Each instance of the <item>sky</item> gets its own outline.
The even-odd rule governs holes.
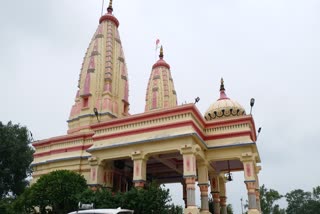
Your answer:
[[[130,113],[134,114],[144,112],[145,92],[152,65],[155,61],[155,41],[159,38],[164,48],[164,58],[170,65],[179,104],[194,102],[194,98],[200,96],[200,101],[197,106],[202,114],[219,97],[220,77],[224,77],[227,96],[241,103],[249,113],[249,98],[254,97],[256,101],[252,112],[257,127],[262,127],[257,143],[262,162],[262,170],[259,175],[260,183],[283,194],[299,188],[309,191],[320,183],[320,171],[317,165],[320,161],[320,130],[319,126],[320,86],[320,0],[202,0],[198,1],[184,0],[164,0],[160,1],[148,0],[113,0],[114,14],[120,21],[119,29],[127,63],[130,87]],[[11,0],[1,2],[0,13],[0,75],[0,121],[5,122],[12,121],[28,127],[31,131],[35,140],[66,134],[68,117],[74,101],[81,64],[90,40],[98,25],[102,4],[102,0],[33,0],[25,1]],[[241,213],[240,198],[247,198],[243,173],[234,173],[234,181],[227,183],[228,203],[232,203],[235,213]],[[174,202],[181,203],[179,185],[171,186]],[[199,194],[196,201],[200,205]],[[281,205],[286,206],[282,200]]]

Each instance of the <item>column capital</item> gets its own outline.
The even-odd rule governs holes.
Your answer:
[[[94,156],[89,158],[88,157],[88,161],[90,166],[94,166],[101,165],[101,160],[97,157]]]
[[[181,155],[190,154],[196,154],[197,150],[194,145],[190,144],[185,144],[183,147],[182,145],[180,149],[180,153]]]
[[[148,158],[142,151],[138,150],[131,153],[131,159],[134,160],[147,160]]]
[[[208,189],[209,185],[207,184],[198,184],[200,190],[201,196],[208,196]]]
[[[254,153],[250,152],[244,152],[246,153],[242,153],[240,159],[241,162],[253,162],[255,161],[255,157],[256,155]]]
[[[243,182],[247,185],[246,186],[249,193],[254,193],[255,195],[256,189],[256,185],[254,180],[252,181],[245,181]]]

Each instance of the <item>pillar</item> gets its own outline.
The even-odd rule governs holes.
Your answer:
[[[200,193],[201,205],[200,214],[207,214],[211,213],[209,211],[208,190],[208,185],[209,187],[208,180],[208,169],[207,164],[203,161],[202,161],[198,163],[198,185],[200,189]]]
[[[184,179],[182,182],[183,193],[183,197],[184,205],[185,205],[184,208],[187,208],[187,199],[186,184]]]
[[[196,169],[196,161],[195,150],[193,146],[191,145],[186,145],[181,148],[180,152],[183,156],[183,174],[185,181],[186,185],[187,201],[187,206],[184,210],[184,214],[199,214],[199,210],[196,206],[195,199],[195,188],[196,174],[197,176]]]
[[[98,157],[92,157],[88,159],[90,167],[90,177],[88,183],[88,184],[91,188],[91,189],[95,190],[100,187],[103,186],[103,178],[105,170],[104,169],[104,164],[100,161]]]
[[[256,179],[255,166],[254,155],[251,153],[250,152],[242,154],[241,162],[242,161],[244,169],[244,172],[245,182],[248,194],[248,214],[258,214],[260,213],[257,208],[256,191]]]
[[[113,163],[112,161],[106,163],[105,168],[103,179],[104,186],[108,189],[112,191],[113,189],[114,174]]]
[[[226,201],[227,197],[226,196],[226,180],[224,176],[224,174],[220,175],[219,179],[220,195],[220,213],[223,214],[227,214],[227,210]]]
[[[132,159],[134,163],[133,166],[133,182],[135,187],[138,188],[142,188],[145,186],[146,180],[146,173],[147,159],[145,155],[140,151],[136,151],[132,153]]]
[[[214,172],[209,174],[211,187],[211,192],[213,200],[214,206],[214,214],[220,214],[220,195],[219,178],[219,174]]]
[[[261,209],[260,196],[260,188],[258,175],[261,169],[261,166],[257,166],[256,169],[256,178],[255,176],[256,180],[256,202],[258,211],[261,213]]]

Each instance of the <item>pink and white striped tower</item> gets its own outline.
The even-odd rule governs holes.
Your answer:
[[[145,111],[147,112],[149,111],[170,108],[177,106],[177,97],[176,92],[174,86],[173,79],[171,75],[170,66],[163,58],[164,56],[163,52],[163,48],[161,45],[159,59],[152,67],[152,70],[150,76],[146,92],[146,100]]]
[[[77,91],[74,105],[72,106],[68,122],[69,129],[68,134],[83,132],[88,131],[90,125],[100,122],[109,120],[113,118],[120,118],[128,115],[129,105],[128,95],[129,95],[127,67],[121,42],[118,29],[119,25],[119,20],[111,13],[113,12],[112,1],[110,3],[107,9],[107,13],[100,18],[98,27],[91,40],[84,57],[80,72]]]

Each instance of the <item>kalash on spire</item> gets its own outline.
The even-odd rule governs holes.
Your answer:
[[[129,91],[128,86],[128,81],[127,68],[122,46],[118,30],[119,22],[117,18],[113,14],[112,0],[111,0],[107,9],[107,13],[100,17],[98,27],[90,43],[83,60],[78,83],[78,88],[75,99],[75,103],[72,107],[68,123],[69,129],[68,134],[86,130],[90,125],[101,121],[105,121],[112,118],[120,118],[128,115],[129,106],[128,95]]]

